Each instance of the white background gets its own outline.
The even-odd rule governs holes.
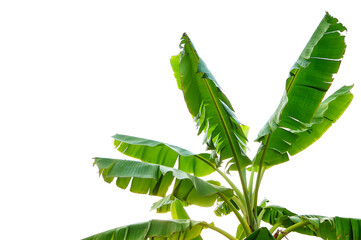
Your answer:
[[[0,239],[16,239],[80,239],[113,228],[154,218],[167,219],[169,215],[156,215],[148,210],[157,197],[134,194],[105,183],[97,174],[97,168],[92,166],[94,156],[124,158],[113,148],[111,136],[117,133],[128,134],[157,140],[177,145],[195,152],[203,151],[194,123],[188,112],[181,92],[177,88],[169,62],[170,57],[179,53],[179,40],[183,32],[188,33],[200,54],[232,103],[240,120],[250,127],[250,156],[255,155],[258,145],[252,141],[278,105],[288,72],[324,15],[325,11],[338,18],[347,28],[347,51],[331,92],[344,85],[355,84],[353,102],[341,119],[318,142],[283,165],[272,168],[266,173],[261,187],[260,198],[267,197],[271,204],[281,205],[297,213],[361,218],[359,191],[360,178],[360,119],[361,99],[360,83],[361,25],[357,1],[197,1],[119,1],[109,0],[17,1],[0,2],[0,157],[1,161],[0,186]],[[192,206],[189,213],[193,219],[211,221],[233,234],[236,226],[235,217],[218,218],[213,215],[213,208],[201,209]],[[203,232],[204,239],[220,239],[216,233],[209,230]],[[288,239],[314,239],[293,234]]]

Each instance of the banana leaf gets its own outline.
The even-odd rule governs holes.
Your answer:
[[[103,232],[89,237],[82,240],[143,240],[147,239],[162,240],[189,240],[196,239],[200,234],[205,227],[202,225],[206,222],[195,221],[187,219],[180,219],[178,220],[151,220],[147,222],[140,223],[124,226]]]
[[[337,91],[322,102],[315,115],[311,123],[308,127],[307,131],[296,133],[298,139],[293,143],[291,147],[288,151],[291,155],[295,155],[309,146],[319,139],[327,130],[329,128],[335,123],[344,112],[350,104],[353,98],[353,96],[350,91],[353,86],[344,86]]]
[[[181,201],[177,199],[175,199],[171,204],[171,213],[172,219],[191,219],[185,210]]]
[[[355,240],[361,238],[361,219],[348,218],[336,217],[328,217],[316,215],[298,215],[290,211],[285,208],[278,206],[268,206],[263,209],[264,214],[262,220],[272,225],[276,225],[280,227],[287,228],[295,224],[299,223],[303,221],[308,221],[309,224],[300,228],[296,229],[295,232],[307,235],[320,237],[325,240]]]
[[[232,209],[222,200],[220,200],[217,206],[214,211],[215,215],[219,217],[228,215],[228,214],[232,213]],[[235,196],[234,196],[230,199],[230,203],[238,210],[240,210],[240,208],[236,202],[237,197]]]
[[[243,240],[275,240],[275,239],[272,235],[267,228],[263,227],[254,232],[246,238]]]
[[[240,123],[236,116],[233,108],[230,102],[223,92],[212,74],[208,69],[205,63],[199,56],[187,34],[184,33],[182,38],[181,45],[182,50],[180,54],[171,58],[171,63],[178,86],[183,92],[185,101],[189,110],[199,129],[198,134],[205,131],[205,141],[209,149],[216,151],[220,156],[217,166],[221,164],[222,160],[226,159],[235,158],[240,169],[242,169],[252,163],[245,153],[247,140],[245,132],[248,131],[248,127]]]
[[[300,139],[303,132],[312,131],[316,129],[310,130],[315,123],[313,121],[316,117],[328,103],[320,104],[333,81],[333,75],[338,71],[346,46],[343,33],[346,29],[337,19],[326,13],[326,14],[298,59],[290,71],[289,77],[286,82],[285,91],[280,103],[277,109],[260,132],[256,140],[262,143],[254,160],[254,166],[258,166],[263,159],[265,165],[269,167],[289,160],[288,153],[292,146]],[[300,142],[307,142],[301,146],[307,148],[315,139],[311,140],[300,140]],[[295,147],[293,154],[300,151],[300,147]],[[322,129],[326,128],[323,125]],[[339,113],[344,112],[340,110]]]
[[[188,173],[191,173],[199,177],[208,175],[215,171],[213,166],[214,164],[214,158],[209,153],[195,154],[182,148],[169,144],[147,139],[124,135],[116,134],[118,135],[113,136],[115,145],[118,150],[124,154],[131,157],[142,160],[144,162],[158,164],[170,167],[175,167],[177,159],[178,161],[178,169]]]
[[[225,197],[230,198],[233,196],[233,190],[220,186],[215,185],[180,170],[160,165],[147,163],[136,161],[102,158],[95,158],[95,163],[99,169],[99,174],[102,175],[106,182],[111,183],[116,177],[116,184],[119,188],[126,189],[130,183],[130,191],[135,193],[146,194],[164,197],[168,191],[174,179],[175,181],[171,194],[177,198],[189,204],[193,204],[204,207],[209,207],[213,205],[219,194],[223,194]]]
[[[172,219],[190,219],[190,218],[183,206],[183,202],[178,199],[175,199],[171,204],[171,211]],[[200,235],[193,239],[195,240],[201,240],[203,239]]]
[[[157,213],[166,213],[171,211],[171,205],[174,201],[178,200],[177,198],[170,194],[153,203],[151,210],[156,210]],[[181,201],[182,205],[185,206],[189,206],[183,201]]]
[[[182,202],[181,203],[183,207],[185,207],[189,205],[187,202],[183,201],[182,201],[171,194],[169,194],[156,202],[152,204],[151,210],[156,210],[157,213],[166,213],[171,211],[171,205],[176,201]],[[221,183],[217,181],[212,180],[208,180],[207,182],[214,185],[219,186],[221,186]],[[218,201],[221,199],[219,198],[216,200]],[[234,198],[235,196],[231,197]]]

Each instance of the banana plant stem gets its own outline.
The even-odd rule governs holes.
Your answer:
[[[245,220],[240,214],[236,208],[234,206],[222,193],[218,193],[218,194],[223,200],[231,209],[234,213],[242,226],[246,235],[247,236],[251,234],[252,232],[249,226]]]
[[[219,169],[216,167],[210,162],[206,159],[201,156],[197,155],[198,158],[207,164],[211,167],[224,178],[231,187],[233,189],[240,200],[243,206],[240,207],[244,208],[246,207],[246,203],[245,198],[238,187],[232,182],[228,176]]]
[[[227,232],[211,224],[206,223],[202,223],[200,224],[207,228],[211,229],[221,234],[227,238],[231,240],[237,240],[237,239]]]
[[[229,179],[227,175],[222,172],[222,171],[217,168],[214,169],[227,181],[227,182],[232,188],[235,192],[236,194],[243,204],[245,204],[245,199],[242,193],[241,192],[233,182]]]
[[[254,167],[252,167],[252,169],[249,182],[248,190],[250,195],[250,199],[252,199],[253,190],[254,176],[255,170],[254,172]]]
[[[283,224],[283,222],[278,222],[280,223],[276,223],[274,226],[273,224],[273,227],[269,230],[270,232],[271,233],[273,234],[273,233],[277,228]]]
[[[265,209],[262,209],[262,210],[259,214],[257,218],[258,226],[259,229],[262,220],[265,213]]]
[[[306,220],[302,221],[287,228],[278,235],[276,240],[280,240],[286,235],[291,232],[296,230],[309,224],[310,224],[309,220]]]
[[[268,145],[270,137],[270,135],[268,135],[266,142],[263,149],[258,170],[257,178],[254,192],[252,196],[252,204],[254,211],[255,216],[258,216],[257,211],[258,193],[260,185],[264,172],[266,168],[263,166],[264,162],[264,160]]]
[[[242,187],[244,193],[243,195],[240,191],[232,181],[220,170],[216,167],[211,162],[204,158],[199,155],[197,155],[198,158],[209,165],[223,177],[236,193],[239,198],[244,206],[242,207],[246,207],[246,212],[248,216],[248,219],[251,225],[254,224],[253,212],[251,206],[246,184],[241,171],[240,170],[238,162],[236,161],[237,168],[240,176]],[[239,213],[235,208],[235,212]],[[246,224],[248,227],[249,228],[249,224]],[[231,203],[232,207],[234,206]],[[243,221],[245,221],[242,217]]]
[[[253,200],[252,202],[253,206],[252,204],[256,217],[258,215],[257,210],[258,198],[258,194],[260,186],[261,181],[266,168],[260,165],[260,168],[257,175],[257,178],[254,192],[252,196],[253,197],[252,200]]]
[[[252,209],[249,196],[247,187],[246,180],[240,167],[237,158],[236,160],[236,164],[240,178],[242,188],[246,204],[248,219],[251,229],[256,230],[257,226],[257,225],[255,222],[255,220]]]

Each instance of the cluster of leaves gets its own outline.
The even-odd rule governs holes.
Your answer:
[[[204,153],[195,153],[173,145],[152,140],[118,134],[113,137],[116,148],[125,155],[142,161],[102,158],[95,158],[94,164],[99,168],[99,172],[107,183],[115,182],[118,187],[124,189],[129,188],[131,192],[158,196],[162,198],[153,204],[152,209],[160,213],[171,212],[172,220],[164,221],[157,220],[121,227],[86,238],[86,240],[149,239],[202,239],[200,235],[203,228],[211,229],[230,239],[264,239],[281,239],[291,231],[332,240],[337,239],[361,239],[361,220],[336,217],[332,218],[313,215],[298,215],[284,208],[276,206],[266,206],[266,201],[258,203],[258,192],[264,172],[271,167],[288,161],[290,157],[305,149],[319,139],[330,126],[341,116],[352,100],[351,86],[344,86],[325,99],[325,95],[333,81],[333,76],[338,70],[346,48],[343,32],[347,29],[336,19],[327,13],[292,68],[286,81],[285,90],[277,109],[261,130],[256,140],[261,144],[256,155],[251,161],[246,152],[248,127],[240,123],[230,102],[222,91],[220,86],[204,62],[199,56],[187,34],[183,34],[180,45],[182,50],[179,54],[171,58],[171,64],[179,89],[183,92],[184,98],[190,113],[197,125],[199,134],[204,133],[204,142],[208,151]],[[213,207],[217,201],[215,215],[220,216],[234,213],[239,221],[236,237],[210,223],[190,220],[185,208],[188,204],[203,207]],[[216,171],[230,186],[226,187],[214,180],[205,181],[201,178]],[[239,184],[234,183],[228,176],[230,171],[238,172]],[[262,221],[272,225],[271,230],[261,226]]]

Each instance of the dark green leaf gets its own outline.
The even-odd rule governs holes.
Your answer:
[[[264,227],[257,230],[250,235],[246,238],[243,240],[275,240],[275,239],[272,235],[267,228]]]

